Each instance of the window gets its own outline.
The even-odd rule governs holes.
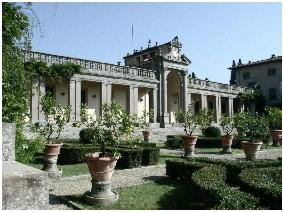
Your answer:
[[[155,52],[151,52],[150,54],[150,58],[154,58],[155,56]]]
[[[46,95],[51,95],[54,99],[55,97],[55,88],[51,86],[46,85],[48,86],[45,87],[45,91]]]
[[[277,100],[277,89],[275,88],[269,88],[269,100]]]
[[[82,105],[86,105],[86,107],[88,103],[87,99],[88,100],[87,94],[87,90],[83,89],[85,90],[81,90],[81,103]]]
[[[250,72],[245,72],[244,71],[243,76],[244,81],[245,79],[249,79],[250,77]]]
[[[268,76],[275,76],[276,74],[276,69],[274,68],[270,68],[272,69],[268,69]]]

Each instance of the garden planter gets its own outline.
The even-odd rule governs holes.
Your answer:
[[[99,153],[97,152],[95,153],[90,153],[86,155],[86,162],[90,172],[92,179],[92,186],[91,191],[86,192],[84,196],[87,202],[92,205],[96,205],[98,204],[105,205],[113,203],[117,201],[118,199],[118,193],[112,191],[111,188],[111,180],[113,172],[117,162],[117,158],[112,157],[112,155],[107,153],[105,157],[99,157]]]
[[[150,141],[149,140],[150,132],[147,130],[143,130],[145,131],[142,131],[145,143],[146,142]]]
[[[223,135],[225,136],[221,136],[222,148],[222,149],[221,153],[228,154],[232,153],[232,149],[231,149],[233,138],[233,136],[231,135]]]
[[[241,144],[242,149],[243,149],[246,156],[246,160],[255,160],[262,144],[262,143],[263,142],[259,141],[253,143],[248,141],[242,141]]]
[[[271,135],[273,142],[273,144],[271,145],[275,146],[279,146],[279,143],[281,147],[282,143],[282,130],[270,130]]]
[[[43,166],[42,170],[48,172],[48,176],[51,177],[60,177],[62,174],[62,170],[59,170],[57,166],[57,161],[59,153],[60,155],[60,150],[63,144],[62,143],[60,144],[45,144],[44,155],[44,168]]]
[[[182,136],[181,136],[183,140],[184,146],[184,150],[185,152],[184,157],[193,157],[195,156],[194,153],[196,143],[198,136],[192,136],[184,135]]]

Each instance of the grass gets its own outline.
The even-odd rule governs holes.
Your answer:
[[[209,201],[209,196],[205,194],[198,189],[192,184],[190,183],[167,179],[165,179],[158,181],[136,186],[126,187],[115,190],[119,192],[119,200],[115,203],[111,205],[105,206],[92,206],[87,204],[83,199],[81,195],[66,196],[66,198],[76,203],[81,207],[87,210],[127,210],[160,210],[169,209],[173,210],[182,209],[208,209],[212,205]]]

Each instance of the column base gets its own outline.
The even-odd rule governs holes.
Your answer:
[[[99,195],[94,195],[89,191],[85,193],[83,197],[88,204],[93,205],[107,205],[115,203],[119,198],[119,196],[117,192],[113,192],[113,190],[109,196],[107,196],[103,197]]]

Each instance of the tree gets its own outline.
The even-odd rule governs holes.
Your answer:
[[[22,121],[27,110],[27,97],[29,93],[31,84],[28,76],[25,72],[24,67],[23,54],[23,50],[30,49],[30,25],[28,16],[22,11],[22,7],[10,2],[4,2],[2,5],[2,24],[3,22],[2,31],[3,35],[2,46],[3,65],[2,72],[2,89],[3,93],[2,98],[2,122],[15,122],[17,123]]]

